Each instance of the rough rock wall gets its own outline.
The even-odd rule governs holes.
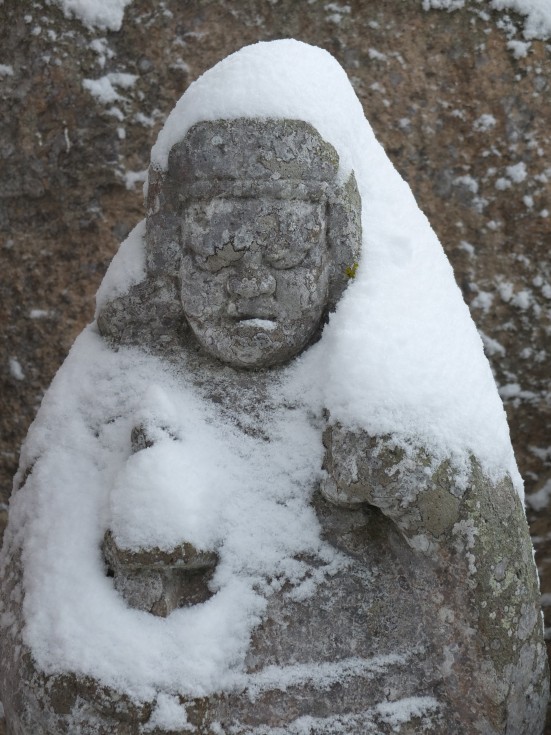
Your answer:
[[[509,414],[513,441],[527,486],[529,511],[546,601],[551,602],[551,528],[546,506],[551,493],[551,393],[550,389],[551,267],[548,256],[551,224],[551,40],[523,45],[521,17],[483,9],[476,1],[455,12],[423,10],[421,0],[385,0],[296,3],[292,0],[243,0],[232,2],[164,0],[154,3],[136,0],[128,6],[120,32],[90,29],[75,19],[66,19],[57,5],[29,0],[5,0],[0,7],[0,153],[3,174],[0,181],[0,251],[2,255],[2,354],[0,376],[2,385],[0,502],[7,503],[21,442],[46,389],[81,327],[93,318],[94,293],[118,244],[142,215],[141,183],[158,127],[189,83],[220,59],[247,43],[290,36],[327,48],[347,70],[379,139],[411,187],[446,249],[483,338]]]

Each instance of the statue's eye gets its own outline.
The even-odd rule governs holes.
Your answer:
[[[229,238],[220,248],[209,248],[206,255],[204,254],[196,253],[196,261],[200,268],[213,272],[217,272],[235,263],[243,257],[244,250],[236,250],[233,238]]]
[[[280,269],[287,269],[295,267],[302,263],[313,246],[319,242],[323,231],[318,211],[311,204],[305,203],[296,204],[294,209],[280,212],[277,230],[270,241],[265,244],[265,259],[272,267]]]
[[[309,248],[310,244],[304,247],[297,243],[288,243],[279,241],[273,244],[266,252],[265,259],[271,266],[277,269],[288,269],[298,266],[305,258]]]
[[[217,272],[221,270],[227,266],[220,264],[214,260],[215,256],[210,256],[206,257],[195,255],[194,260],[195,264],[199,267],[199,269],[213,273]]]

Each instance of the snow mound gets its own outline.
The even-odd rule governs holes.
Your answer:
[[[376,434],[391,434],[397,439],[427,448],[438,458],[452,457],[460,468],[468,469],[471,454],[477,457],[488,474],[496,479],[508,471],[522,496],[522,484],[512,452],[506,418],[480,339],[454,279],[452,269],[435,234],[410,191],[375,138],[358,99],[343,69],[328,52],[291,39],[248,46],[220,62],[190,86],[169,116],[152,150],[152,165],[165,171],[170,150],[197,121],[245,117],[301,119],[312,124],[339,153],[341,181],[354,171],[362,200],[363,252],[357,275],[347,290],[320,341],[302,360],[306,388],[314,371],[322,392],[318,397],[331,412],[333,418]]]

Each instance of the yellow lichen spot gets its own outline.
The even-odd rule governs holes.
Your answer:
[[[345,272],[348,278],[354,278],[356,275],[358,264],[356,261],[352,266],[347,267]]]

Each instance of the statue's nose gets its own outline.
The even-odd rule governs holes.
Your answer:
[[[249,267],[229,276],[227,283],[227,290],[231,296],[249,299],[255,298],[261,296],[268,296],[273,294],[276,289],[276,281],[272,274],[265,267],[259,267],[253,268]]]

